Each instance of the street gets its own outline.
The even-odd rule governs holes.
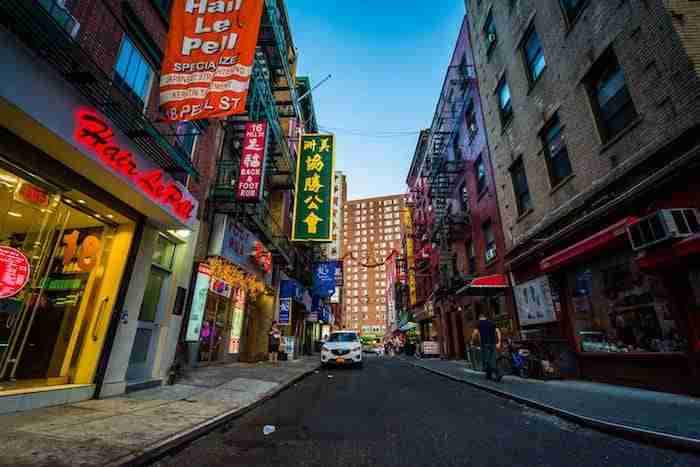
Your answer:
[[[321,370],[221,430],[212,433],[153,465],[160,466],[297,466],[509,466],[526,465],[549,466],[692,466],[700,462],[697,457],[627,441],[577,426],[538,411],[531,410],[460,383],[427,373],[401,358],[366,357],[364,368]],[[277,430],[266,436],[263,432],[264,425],[273,425]]]

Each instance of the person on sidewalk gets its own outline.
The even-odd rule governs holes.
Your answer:
[[[273,321],[268,334],[269,360],[275,366],[278,362],[278,357],[281,338],[281,332],[278,327],[276,321]]]
[[[496,326],[494,322],[487,318],[486,314],[482,312],[479,316],[478,327],[474,330],[471,340],[471,344],[474,345],[478,337],[481,349],[481,355],[482,365],[486,375],[486,379],[492,379],[492,375],[495,382],[500,382],[503,376],[497,366],[497,353],[501,348],[501,335],[500,331]]]

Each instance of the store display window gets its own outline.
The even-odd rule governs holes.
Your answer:
[[[679,328],[669,305],[669,297],[660,277],[639,270],[632,253],[606,257],[593,263],[582,265],[566,274],[575,333],[581,352],[650,353],[684,352],[687,348],[687,340]]]

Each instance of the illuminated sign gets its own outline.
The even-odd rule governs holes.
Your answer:
[[[48,192],[38,187],[23,181],[19,186],[15,194],[15,200],[28,204],[42,208],[48,208],[50,201]]]
[[[261,201],[263,184],[265,171],[267,130],[267,122],[247,122],[245,125],[245,135],[243,141],[242,155],[240,162],[240,171],[236,193],[236,200],[246,202],[257,202]]]
[[[214,278],[211,282],[210,288],[211,292],[226,298],[230,298],[232,293],[232,288],[230,284],[220,279]]]
[[[242,333],[244,313],[245,313],[246,294],[244,289],[238,288],[235,293],[231,319],[231,327],[228,350],[228,353],[232,354],[236,354],[240,352],[240,344]]]
[[[193,296],[187,328],[185,340],[191,342],[199,340],[201,327],[211,279],[211,270],[204,264],[199,264],[198,271],[193,292]]]
[[[261,241],[256,241],[255,246],[254,259],[256,263],[266,274],[270,274],[272,271],[272,255],[263,245]]]
[[[161,169],[149,164],[134,154],[122,148],[115,140],[115,134],[105,118],[90,110],[82,109],[76,113],[76,129],[74,135],[75,139],[88,149],[106,166],[116,174],[129,181],[131,185],[170,212],[176,217],[187,224],[191,224],[194,220],[197,203],[190,193],[178,182],[170,177]]]
[[[0,299],[8,298],[16,295],[25,287],[29,280],[30,276],[30,264],[23,252],[18,249],[5,246],[0,246]]]

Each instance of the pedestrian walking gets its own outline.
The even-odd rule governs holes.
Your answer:
[[[272,323],[268,335],[268,343],[269,361],[274,365],[278,363],[278,357],[281,338],[281,332],[278,327],[276,321],[272,321]]]
[[[480,313],[479,317],[478,326],[473,332],[471,340],[472,346],[478,338],[480,343],[482,364],[483,368],[486,373],[486,379],[493,379],[498,382],[502,380],[502,375],[497,365],[497,353],[501,348],[501,335],[500,331],[496,326],[494,322],[488,318],[485,313]]]

